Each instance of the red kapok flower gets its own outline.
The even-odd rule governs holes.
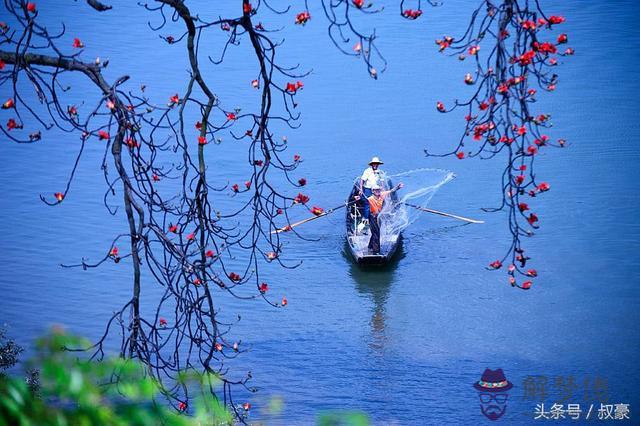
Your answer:
[[[204,136],[199,136],[198,139],[198,144],[201,145],[206,145],[208,142],[206,137]]]
[[[478,45],[473,45],[475,46],[471,46],[468,50],[468,53],[471,55],[477,55],[480,49],[480,46]]]
[[[178,229],[178,226],[176,225],[171,224],[169,227],[169,232],[173,233],[177,233]]]
[[[187,235],[186,238],[188,240],[194,240],[195,238],[195,234],[193,233],[191,233]]]
[[[267,251],[266,256],[269,260],[273,260],[277,258],[277,253],[273,252],[268,252]]]
[[[489,267],[494,269],[498,269],[502,267],[502,262],[499,260],[497,260],[489,264]]]
[[[465,157],[465,156],[464,152],[461,151],[456,154],[456,157],[459,159],[464,159]]]
[[[311,18],[311,17],[308,11],[304,11],[304,12],[299,13],[296,15],[295,24],[305,25]]]
[[[160,318],[159,320],[159,324],[161,327],[165,327],[167,324],[167,320],[164,318]]]
[[[54,196],[58,201],[59,202],[63,201],[64,197],[64,194],[59,192],[56,192],[54,195]]]
[[[139,147],[140,146],[139,143],[132,137],[130,136],[125,139],[125,143],[128,147],[133,148]]]
[[[361,9],[364,5],[364,0],[352,0],[353,4],[356,8]]]
[[[314,206],[311,208],[311,213],[317,216],[319,216],[323,214],[325,210],[320,207]]]
[[[251,83],[252,87],[258,89],[260,85],[258,79],[253,79]]]
[[[226,113],[227,120],[230,121],[236,120],[237,118],[236,114],[231,112],[227,112],[229,113]]]
[[[295,154],[293,158],[294,160],[294,162],[299,162],[301,160],[301,156],[299,154]]]
[[[243,405],[243,409],[246,411],[250,410],[251,406],[252,405],[248,402],[245,402]]]
[[[533,277],[537,277],[537,275],[538,275],[536,270],[534,269],[530,269],[528,270],[527,271],[527,275]]]
[[[6,64],[1,58],[0,60],[0,70],[3,70],[5,68]]]
[[[179,402],[178,406],[178,410],[181,411],[185,411],[187,407],[186,403],[181,401],[182,402]]]
[[[215,252],[212,250],[208,250],[207,252],[206,250],[205,256],[209,258],[211,258],[215,256]]]
[[[536,188],[538,191],[543,192],[547,191],[550,189],[550,185],[548,183],[544,182],[541,182]]]
[[[530,146],[527,148],[527,152],[531,155],[533,155],[537,154],[538,150],[539,149],[534,146]]]
[[[27,6],[27,10],[31,13],[36,13],[37,9],[36,8],[36,4],[32,2],[28,2],[26,8]]]
[[[288,302],[287,298],[283,296],[282,300],[281,302],[282,306],[287,306]]]
[[[264,294],[265,293],[268,291],[268,284],[264,282],[262,282],[259,286],[259,291]]]
[[[109,256],[116,257],[117,257],[119,253],[119,248],[118,250],[117,246],[113,246],[111,250],[110,251]]]
[[[403,16],[408,19],[416,19],[422,15],[422,10],[418,9],[415,10],[411,9],[407,9],[402,12],[402,16]]]
[[[517,128],[517,131],[518,135],[522,136],[526,134],[527,132],[527,130],[525,126],[521,126]]]
[[[110,138],[110,136],[108,132],[101,130],[98,133],[99,139],[102,140],[109,140]]]
[[[550,16],[549,19],[549,23],[552,24],[560,24],[565,22],[567,20],[562,16]]]
[[[287,83],[287,85],[285,91],[289,93],[294,94],[298,91],[297,90],[295,83]]]
[[[193,281],[193,283],[195,286],[199,286],[201,284],[201,280],[199,278],[195,278]]]
[[[170,35],[165,38],[165,40],[166,40],[168,44],[173,44],[175,41],[174,37]]]
[[[221,343],[216,343],[215,346],[216,351],[222,351],[223,349],[223,347]]]
[[[301,186],[305,186],[307,182],[305,178],[301,178],[298,180],[298,184]]]
[[[238,191],[239,193],[239,188],[238,184],[234,184],[232,187],[232,190],[237,193]]]
[[[228,276],[232,281],[237,282],[241,280],[241,276],[233,272],[231,272]]]
[[[74,38],[73,47],[74,48],[81,48],[85,47],[81,40],[78,38]]]
[[[263,164],[263,160],[254,160],[253,164],[256,166],[261,167]]]
[[[531,213],[527,219],[528,223],[533,226],[537,221],[538,223],[538,218],[536,214],[532,213]]]
[[[446,111],[443,103],[439,101],[436,104],[437,110],[440,112],[444,112]]]
[[[251,181],[246,181],[245,183],[245,187],[248,189],[250,189],[251,185]]]
[[[300,193],[295,197],[294,202],[294,203],[307,204],[305,203],[309,201],[309,197],[301,193]]]
[[[522,29],[523,28],[527,30],[535,30],[536,28],[536,23],[533,21],[529,20],[525,20],[521,22]]]
[[[467,73],[464,78],[464,82],[468,85],[472,85],[476,82],[475,81],[470,73]]]
[[[197,130],[201,130],[202,128],[202,123],[199,121],[197,121],[195,125],[195,127]]]
[[[9,131],[13,129],[20,129],[24,126],[18,124],[13,118],[10,118],[8,121],[6,126]]]
[[[524,203],[519,203],[518,206],[519,210],[522,212],[529,210],[529,208],[528,204]]]
[[[248,14],[251,13],[252,9],[252,7],[251,3],[243,3],[243,12],[244,14]]]
[[[563,33],[558,36],[557,41],[558,44],[564,44],[568,42],[568,37],[566,33]]]
[[[14,107],[15,105],[14,99],[10,98],[2,105],[2,109],[10,109]]]
[[[179,103],[180,101],[179,95],[177,94],[176,94],[172,96],[169,101],[169,106],[172,106]]]
[[[526,281],[522,283],[522,288],[526,290],[530,289],[533,283],[531,282],[533,281]]]

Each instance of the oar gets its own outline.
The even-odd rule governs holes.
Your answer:
[[[421,211],[422,211],[439,215],[456,219],[470,223],[480,224],[484,223],[484,221],[472,219],[452,214],[431,209],[411,204],[405,202],[404,204],[408,206],[413,207]]]
[[[300,221],[286,226],[270,232],[273,234],[289,231],[293,228],[303,224],[320,218],[328,215],[355,202],[356,201],[351,201],[351,202],[335,207],[331,209],[327,210],[320,214]]]

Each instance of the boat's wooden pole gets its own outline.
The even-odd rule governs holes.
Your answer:
[[[346,203],[328,210],[327,210],[320,214],[300,221],[286,226],[275,230],[271,231],[271,234],[275,234],[289,231],[293,228],[303,224],[320,218],[328,215],[355,202],[356,201],[351,201],[353,202]]]
[[[415,208],[421,211],[439,215],[452,218],[470,223],[480,224],[484,223],[484,221],[472,219],[464,217],[449,213],[439,211],[419,206],[405,202],[404,204],[411,207]]]

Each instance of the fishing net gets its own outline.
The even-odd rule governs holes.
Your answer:
[[[439,188],[452,180],[455,176],[452,172],[440,169],[421,168],[391,175],[379,171],[379,184],[383,191],[391,190],[399,184],[403,183],[403,188],[387,195],[378,217],[378,222],[380,226],[380,251],[383,255],[397,240],[399,234],[419,217],[421,213],[417,207],[426,207]],[[370,230],[365,221],[361,220],[361,214],[352,214],[352,235],[349,240],[352,246],[363,253],[367,252],[370,234]],[[355,188],[359,188],[361,179],[357,178],[354,184]]]

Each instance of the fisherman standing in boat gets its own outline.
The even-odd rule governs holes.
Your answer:
[[[379,169],[379,165],[385,164],[375,155],[369,163],[369,167],[364,171],[360,179],[359,190],[360,195],[367,199],[373,195],[372,188],[375,186],[379,186],[382,181],[382,176],[383,172]],[[369,220],[370,214],[370,207],[366,200],[364,204],[363,217],[364,219]]]
[[[370,215],[369,226],[371,235],[368,247],[369,251],[373,254],[380,254],[380,228],[379,215],[383,208],[384,202],[387,196],[403,187],[403,183],[401,182],[393,188],[384,192],[377,182],[372,188],[372,194],[365,203],[370,209]]]

